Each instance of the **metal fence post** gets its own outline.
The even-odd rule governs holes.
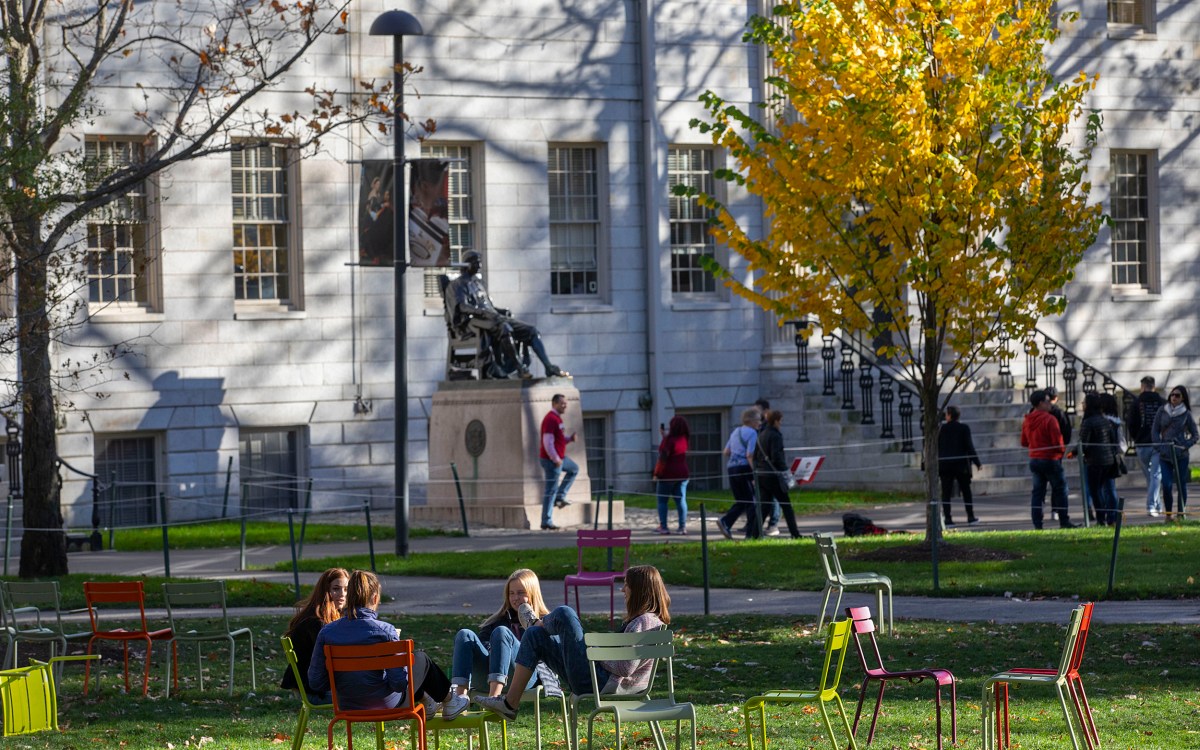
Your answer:
[[[166,578],[170,578],[169,541],[167,513],[165,498],[165,493],[159,492],[159,506],[160,524],[162,532],[163,551],[164,561],[164,574]]]
[[[467,516],[465,510],[465,504],[457,468],[455,462],[450,464],[455,485],[463,531],[466,537],[470,536]]]
[[[291,551],[292,567],[294,582],[295,599],[300,600],[300,585],[298,571],[298,561],[294,525],[294,520],[295,508],[288,508],[287,516],[288,520],[289,538],[289,542]]]
[[[363,504],[369,549],[370,565],[372,572],[376,572],[376,563],[373,536],[373,532],[370,509],[370,502],[364,499]]]
[[[702,559],[703,589],[704,613],[707,617],[710,613],[710,591],[709,568],[708,549],[706,505],[702,502],[700,503]]]

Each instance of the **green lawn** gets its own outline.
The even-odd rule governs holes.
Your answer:
[[[259,684],[256,694],[247,693],[246,660],[239,658],[235,697],[224,693],[225,652],[215,651],[205,657],[206,692],[195,689],[196,662],[190,651],[180,655],[184,689],[179,697],[161,698],[165,650],[155,649],[150,699],[120,693],[120,650],[105,646],[100,692],[82,697],[81,666],[69,665],[60,695],[61,732],[7,739],[5,747],[35,750],[228,748],[266,750],[289,746],[296,719],[296,698],[277,688],[283,663],[277,640],[284,618],[256,618],[245,621],[255,631]],[[1104,748],[1172,750],[1196,746],[1200,731],[1197,687],[1200,683],[1200,641],[1194,627],[1095,625],[1088,643],[1084,679]],[[821,667],[822,645],[812,632],[812,619],[791,620],[764,616],[720,617],[689,616],[675,619],[677,697],[696,704],[701,747],[746,748],[740,706],[745,699],[765,689],[815,687]],[[970,625],[904,621],[896,638],[882,638],[881,646],[892,668],[936,665],[954,670],[959,680],[959,750],[980,749],[980,690],[986,676],[1012,666],[1053,666],[1060,651],[1066,625]],[[889,687],[873,748],[935,748],[932,690],[928,685]],[[1051,690],[1014,687],[1011,697],[1013,744],[1023,750],[1058,750],[1069,746],[1060,710]],[[768,733],[772,748],[829,748],[818,714],[796,706],[768,709]],[[451,637],[458,627],[478,625],[478,616],[422,616],[395,622],[441,665],[449,666]],[[533,717],[527,706],[510,728],[510,748],[533,748]],[[852,713],[857,696],[859,667],[853,651],[847,659],[840,692]],[[546,747],[564,748],[558,710],[546,703]],[[310,723],[305,748],[323,748],[327,714],[316,713]],[[625,728],[626,747],[652,748],[644,724]],[[611,720],[600,722],[595,748],[613,748]],[[467,748],[464,736],[442,735],[443,748]],[[388,748],[405,748],[404,733],[395,728],[389,734]],[[355,732],[362,747],[373,747],[368,729]],[[345,746],[338,728],[338,747]]]
[[[171,549],[198,549],[239,547],[241,528],[239,521],[207,521],[200,523],[172,526],[169,531],[169,541]],[[310,522],[303,528],[305,544],[367,540],[366,524],[339,524]],[[113,537],[113,548],[122,551],[158,551],[162,549],[162,531],[156,528],[117,529]],[[258,522],[247,523],[246,546],[288,545],[289,531],[287,522]],[[372,521],[372,535],[376,542],[395,539],[395,530],[391,523],[382,524]],[[417,537],[438,535],[462,536],[461,532],[446,532],[434,529],[410,528],[410,537]],[[294,522],[294,532],[297,543],[301,541],[302,522],[298,515]],[[108,546],[108,538],[105,534],[104,545]]]
[[[1013,552],[1019,559],[982,562],[942,562],[938,570],[941,596],[991,595],[1103,597],[1106,591],[1113,532],[1107,527],[1086,529],[971,533],[953,534],[950,543]],[[1200,597],[1200,522],[1183,524],[1134,526],[1122,529],[1114,598],[1121,599]],[[822,590],[823,581],[813,540],[774,539],[730,542],[718,537],[710,540],[710,582],[713,587],[769,588],[787,590]],[[377,556],[377,571],[382,574],[504,579],[515,567],[529,567],[550,581],[576,570],[575,548],[514,550],[501,556],[489,551],[415,554],[406,559],[385,555]],[[846,572],[869,570],[891,576],[896,595],[932,595],[932,567],[928,559],[911,562],[860,561],[855,558],[884,548],[916,544],[920,538],[911,534],[841,539],[839,549]],[[699,542],[634,545],[630,563],[656,565],[670,584],[700,586],[703,580]],[[301,560],[302,570],[319,571],[333,565],[367,567],[366,556]],[[603,552],[596,552],[590,564],[601,566]],[[290,571],[290,562],[276,568]]]

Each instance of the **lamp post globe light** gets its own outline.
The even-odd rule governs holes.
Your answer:
[[[396,214],[393,223],[393,245],[395,314],[394,409],[395,435],[394,439],[396,555],[407,556],[409,544],[408,526],[409,512],[407,435],[408,431],[408,401],[406,331],[406,302],[404,286],[404,275],[407,265],[406,245],[408,212],[403,208],[405,152],[403,106],[403,36],[421,36],[424,32],[419,21],[407,11],[391,10],[383,13],[374,20],[369,30],[371,36],[391,36],[393,40],[393,92],[395,100],[393,107],[393,210]]]

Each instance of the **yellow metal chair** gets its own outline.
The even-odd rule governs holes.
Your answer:
[[[285,657],[296,681],[302,704],[299,713],[297,725],[293,735],[292,750],[301,750],[310,714],[314,710],[333,711],[333,703],[313,704],[303,686],[305,682],[300,672],[293,644],[291,638],[286,635],[280,638]]]
[[[808,691],[776,690],[751,698],[743,705],[743,711],[749,750],[755,750],[754,735],[751,723],[751,712],[757,709],[760,725],[760,736],[763,750],[767,748],[765,704],[815,703],[824,722],[833,750],[841,750],[833,731],[833,727],[826,706],[827,702],[835,702],[848,736],[850,750],[858,750],[852,729],[838,691],[838,687],[846,654],[849,649],[851,628],[851,620],[842,620],[828,624],[820,685],[816,690]]]
[[[57,704],[54,669],[61,662],[99,659],[99,655],[54,656],[47,662],[32,660],[30,666],[0,671],[0,703],[3,711],[2,736],[13,736],[58,729]]]

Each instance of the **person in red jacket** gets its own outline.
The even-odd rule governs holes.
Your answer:
[[[1051,503],[1062,528],[1074,528],[1068,517],[1066,482],[1061,460],[1064,454],[1064,441],[1058,419],[1051,412],[1051,402],[1044,390],[1036,390],[1030,396],[1031,410],[1026,416],[1022,425],[1021,446],[1028,448],[1030,470],[1033,476],[1033,484],[1031,500],[1031,513],[1034,529],[1043,529],[1043,509],[1048,483],[1051,490]]]
[[[539,461],[544,472],[545,484],[541,524],[541,530],[556,530],[560,528],[551,521],[554,507],[560,508],[572,504],[567,495],[579,471],[579,466],[566,455],[566,446],[576,440],[577,434],[566,435],[561,415],[567,411],[568,403],[564,394],[554,394],[552,398],[552,408],[543,419],[540,430]]]
[[[667,526],[668,500],[674,498],[678,511],[679,520],[676,534],[687,535],[687,513],[686,490],[689,474],[686,458],[690,433],[689,426],[684,416],[676,415],[670,420],[669,431],[664,431],[660,425],[661,440],[654,475],[656,481],[657,507],[660,523],[655,533],[665,535],[672,533]]]

